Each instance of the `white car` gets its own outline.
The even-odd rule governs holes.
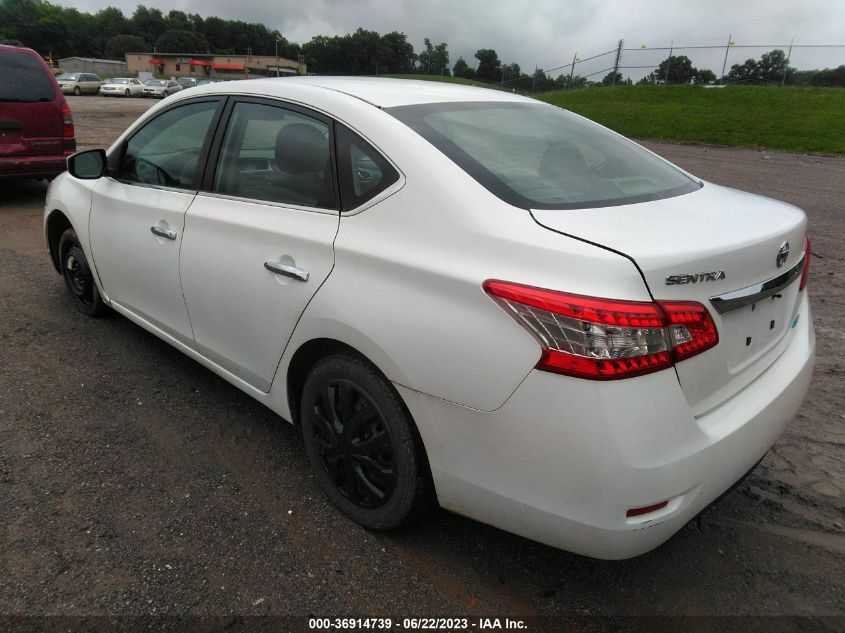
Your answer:
[[[144,85],[139,79],[131,78],[115,78],[109,80],[102,85],[99,90],[99,94],[103,96],[118,96],[131,97],[140,96],[144,89]]]
[[[172,80],[163,80],[151,79],[144,82],[144,86],[141,95],[142,97],[164,98],[184,89],[180,84]]]
[[[602,559],[633,557],[661,544],[756,465],[796,414],[810,382],[815,346],[807,289],[809,250],[806,215],[794,206],[701,181],[634,143],[592,122],[556,107],[499,91],[393,79],[305,77],[238,81],[193,88],[149,110],[108,149],[77,153],[48,192],[44,226],[50,255],[81,312],[97,316],[108,306],[166,341],[301,428],[308,457],[324,494],[353,520],[375,530],[396,527],[437,499],[441,507],[548,544]]]
[[[102,79],[98,75],[91,73],[63,73],[56,77],[56,79],[63,93],[78,96],[82,94],[97,94],[102,83]]]

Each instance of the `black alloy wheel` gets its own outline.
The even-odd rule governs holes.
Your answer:
[[[426,456],[411,416],[392,384],[368,361],[352,353],[339,353],[324,358],[314,366],[305,381],[302,392],[300,421],[306,452],[319,486],[327,498],[353,520],[370,529],[385,530],[395,528],[431,505],[434,495]]]

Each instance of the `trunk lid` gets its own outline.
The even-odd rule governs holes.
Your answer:
[[[761,374],[786,347],[799,305],[799,273],[782,289],[753,302],[734,301],[728,310],[724,301],[718,310],[711,298],[745,290],[750,293],[759,284],[782,276],[802,262],[807,220],[804,212],[792,205],[707,183],[701,189],[686,195],[632,205],[582,210],[531,210],[539,225],[604,246],[630,257],[640,269],[655,300],[694,300],[703,304],[712,315],[719,333],[719,344],[712,349],[676,364],[680,384],[696,416],[701,415],[721,404]],[[787,241],[790,252],[778,266],[778,252]]]

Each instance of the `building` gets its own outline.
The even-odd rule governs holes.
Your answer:
[[[173,53],[126,53],[126,66],[130,75],[137,76],[139,72],[151,72],[154,76],[167,77],[184,77],[228,79],[239,79],[272,76],[306,75],[306,64],[282,57],[247,55],[228,55]]]
[[[128,72],[126,63],[122,61],[102,59],[79,57],[74,56],[58,60],[59,68],[66,72],[83,72],[114,76],[124,75]]]

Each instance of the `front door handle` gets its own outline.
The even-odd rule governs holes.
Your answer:
[[[151,232],[156,235],[167,239],[174,240],[176,239],[177,235],[176,231],[156,225],[150,228]]]
[[[307,282],[309,278],[309,271],[306,269],[294,266],[288,265],[278,261],[269,261],[264,263],[264,267],[268,270],[276,274],[292,278],[303,282]]]

